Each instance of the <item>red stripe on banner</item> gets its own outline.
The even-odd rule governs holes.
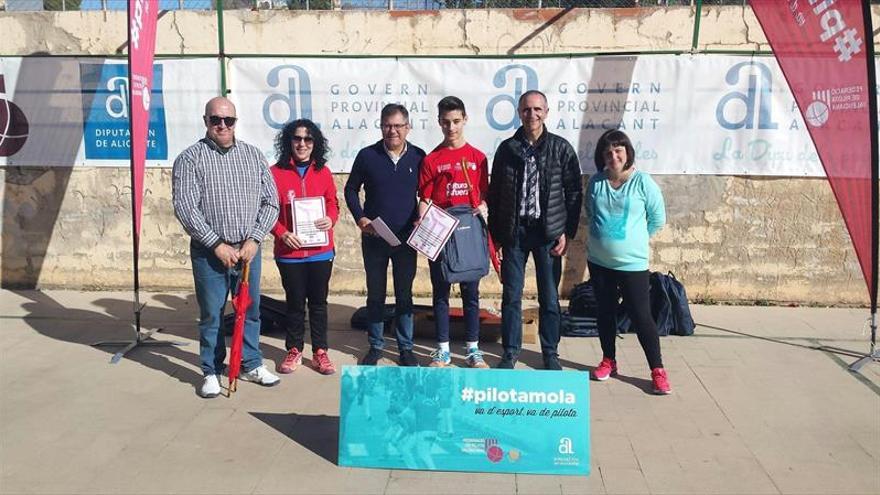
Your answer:
[[[131,145],[131,164],[133,195],[133,216],[135,257],[137,259],[141,227],[144,173],[149,120],[151,91],[153,80],[153,68],[158,10],[158,2],[147,0],[129,0],[129,69]]]
[[[872,245],[877,220],[873,218],[872,179],[876,166],[872,159],[872,140],[878,139],[871,125],[871,108],[875,108],[876,91],[871,86],[873,79],[873,65],[869,76],[869,64],[873,63],[873,33],[866,26],[867,3],[860,0],[750,0],[750,4],[770,44],[803,116],[839,206],[854,246],[873,304],[876,297],[875,277],[876,253]]]

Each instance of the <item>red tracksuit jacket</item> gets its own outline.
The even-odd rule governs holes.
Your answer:
[[[302,178],[294,165],[273,165],[270,169],[278,191],[280,209],[278,219],[275,225],[272,229],[272,233],[275,238],[274,251],[275,258],[302,258],[330,251],[334,249],[333,229],[328,230],[329,242],[327,246],[313,247],[307,247],[295,250],[287,246],[281,240],[281,236],[285,233],[293,230],[290,203],[291,191],[294,198],[324,196],[327,216],[331,217],[334,227],[338,219],[338,204],[336,187],[330,169],[325,166],[320,169],[315,169],[315,162],[312,162]]]

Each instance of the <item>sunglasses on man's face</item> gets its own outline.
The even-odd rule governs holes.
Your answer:
[[[311,144],[314,142],[314,138],[310,136],[298,136],[294,135],[293,137],[292,135],[292,140],[294,143],[298,143],[303,142],[307,144]]]
[[[233,127],[237,121],[237,117],[226,116],[228,117],[222,117],[214,115],[208,117],[208,120],[211,126],[219,126],[222,121],[226,127]]]

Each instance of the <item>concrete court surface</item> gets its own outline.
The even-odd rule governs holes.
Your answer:
[[[670,397],[652,396],[643,354],[634,335],[619,340],[620,378],[591,384],[592,474],[588,477],[448,473],[340,468],[336,466],[339,374],[325,378],[306,367],[286,376],[277,388],[263,388],[243,382],[233,398],[199,399],[193,391],[200,382],[195,297],[186,293],[145,294],[144,328],[164,327],[158,338],[188,341],[190,346],[139,348],[117,365],[108,364],[112,350],[89,346],[94,341],[128,337],[132,309],[131,292],[0,291],[0,493],[263,494],[289,493],[390,494],[581,494],[588,493],[799,494],[803,493],[880,494],[880,364],[869,364],[860,376],[845,369],[853,354],[867,350],[866,309],[693,306],[698,327],[694,337],[666,337],[660,342],[674,392]],[[347,325],[352,311],[364,302],[362,297],[347,296],[331,298],[331,355],[337,365],[354,364],[365,348],[365,336]],[[565,368],[584,375],[601,358],[597,338],[564,338],[559,348]],[[262,338],[263,355],[269,365],[283,357],[283,341],[276,335]],[[527,346],[518,367],[538,366],[541,354],[536,346]],[[432,341],[420,339],[416,349],[426,365]],[[484,345],[491,365],[498,361],[499,344]]]

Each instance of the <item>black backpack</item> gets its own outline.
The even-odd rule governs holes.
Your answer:
[[[658,334],[662,336],[673,335],[686,336],[694,334],[695,324],[690,311],[685,289],[672,272],[665,274],[653,271],[650,275],[650,299],[651,313],[657,327]],[[632,323],[624,311],[619,311],[618,316],[618,333],[627,333]]]
[[[597,311],[597,303],[594,286],[592,280],[587,281],[577,284],[573,287],[569,297],[568,313],[574,317],[590,317],[595,318]]]
[[[654,293],[657,292],[658,303],[668,307],[669,318],[671,321],[669,333],[681,336],[688,336],[693,334],[696,326],[691,314],[685,289],[682,283],[678,281],[674,274],[670,271],[665,274],[655,272],[651,274],[652,310],[654,305]]]
[[[443,280],[450,284],[457,283],[478,281],[489,273],[489,259],[487,241],[487,234],[479,217],[472,214],[472,209],[468,206],[454,206],[447,209],[447,213],[459,219],[459,223],[444,247],[439,262]]]
[[[368,311],[366,306],[362,306],[355,310],[350,319],[350,328],[367,331],[369,324]],[[395,304],[385,304],[383,312],[383,319],[385,330],[388,330],[392,325],[395,315]]]
[[[562,336],[569,337],[594,337],[598,336],[598,329],[596,317],[584,316],[576,316],[569,313],[571,312],[562,312],[561,317],[560,332]]]
[[[593,283],[591,279],[573,286],[570,296],[568,311],[561,314],[561,335],[569,337],[593,337],[598,336],[597,318],[598,306]],[[626,333],[630,323],[621,304],[617,317],[618,321],[618,333]],[[621,318],[625,318],[626,326],[621,326]]]
[[[670,334],[675,334],[674,328],[675,326],[671,301],[669,295],[666,291],[667,286],[664,280],[665,275],[658,272],[652,272],[649,279],[650,287],[649,291],[650,297],[651,314],[656,324],[659,336],[666,336]]]
[[[261,323],[261,334],[276,334],[285,332],[286,322],[286,303],[268,296],[261,294],[259,303]],[[232,335],[235,318],[234,311],[223,316],[223,331],[226,336]],[[255,301],[250,304],[256,304]]]

